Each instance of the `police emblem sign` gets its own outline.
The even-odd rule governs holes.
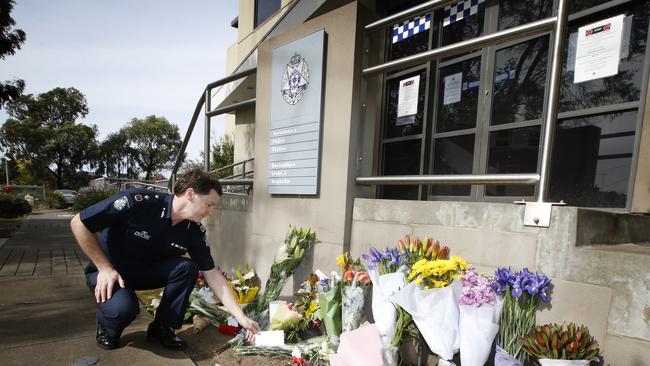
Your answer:
[[[272,194],[297,195],[317,195],[319,190],[319,178],[322,112],[323,79],[324,71],[324,51],[326,35],[324,30],[320,30],[273,49],[272,55],[272,89],[270,112],[269,141],[268,192]]]
[[[281,86],[282,84],[281,91],[284,99],[289,105],[294,105],[301,100],[309,84],[309,70],[307,62],[296,52],[288,64],[286,66],[282,77]]]

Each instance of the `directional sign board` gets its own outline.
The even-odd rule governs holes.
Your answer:
[[[269,137],[268,192],[272,194],[299,195],[317,195],[319,191],[319,174],[321,148],[322,103],[324,66],[324,52],[326,35],[324,30],[320,30],[273,49],[272,55],[272,81]]]

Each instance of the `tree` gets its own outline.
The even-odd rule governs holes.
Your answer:
[[[210,171],[214,171],[228,165],[233,164],[234,160],[234,145],[231,136],[227,135],[213,142],[211,149]],[[203,169],[204,165],[203,160],[204,154],[202,151],[198,160],[186,160],[182,165],[180,169],[181,172],[186,172],[192,169],[197,168]],[[223,178],[233,174],[233,168],[222,170],[217,176],[217,178]],[[252,169],[251,165],[248,169]]]
[[[6,56],[15,54],[16,50],[19,49],[26,39],[26,35],[24,31],[20,29],[12,29],[15,24],[14,20],[10,15],[14,5],[14,0],[0,0],[0,59],[4,60]],[[0,109],[7,102],[16,98],[22,94],[25,84],[23,80],[16,79],[11,81],[0,82]]]
[[[125,127],[128,138],[128,144],[132,149],[133,153],[133,157],[137,162],[140,169],[145,175],[144,179],[149,180],[156,171],[167,168],[168,170],[174,162],[181,144],[181,140],[178,126],[169,122],[166,118],[153,115],[141,119],[135,118]]]
[[[229,135],[225,135],[225,137],[221,137],[218,141],[214,143],[212,147],[211,152],[210,170],[213,171],[221,168],[228,165],[233,164],[234,160],[234,144],[231,137]],[[233,174],[233,169],[229,168],[222,171],[218,174],[217,178],[222,178]]]
[[[87,165],[93,166],[97,158],[97,127],[75,123],[77,119],[86,116],[88,112],[85,97],[76,88],[56,88],[35,97],[31,94],[21,96],[6,105],[10,117],[0,129],[0,142],[4,145],[11,155],[27,164],[33,176],[41,183],[54,185],[59,188],[74,184],[77,180],[77,172]]]
[[[139,170],[134,157],[135,153],[134,149],[129,144],[128,128],[122,128],[117,132],[110,134],[101,144],[100,149],[100,159],[98,172],[107,176],[112,177],[138,178]]]

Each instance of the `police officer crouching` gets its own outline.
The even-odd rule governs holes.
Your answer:
[[[72,232],[81,248],[92,261],[86,268],[86,280],[98,303],[96,341],[98,346],[105,349],[113,349],[119,347],[119,339],[123,331],[135,318],[139,312],[139,304],[134,290],[165,288],[153,322],[149,324],[146,338],[160,342],[164,347],[180,349],[186,346],[185,342],[175,334],[174,329],[180,328],[190,295],[200,269],[211,289],[247,332],[247,337],[250,342],[260,330],[259,325],[244,314],[238,304],[227,280],[215,267],[201,221],[205,217],[211,215],[222,193],[221,187],[218,181],[199,169],[194,169],[178,178],[172,195],[144,189],[133,189],[122,191],[80,212],[71,221]],[[182,256],[188,252],[191,259]]]

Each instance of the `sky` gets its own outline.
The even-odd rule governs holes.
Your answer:
[[[226,76],[226,50],[236,39],[238,31],[229,24],[238,14],[238,0],[197,0],[183,1],[161,0],[58,0],[54,1],[32,0],[17,0],[11,14],[16,23],[15,27],[25,31],[27,38],[20,50],[0,61],[0,80],[23,79],[26,83],[25,93],[36,95],[60,87],[75,87],[85,95],[90,112],[80,123],[98,126],[100,141],[127,124],[133,118],[143,118],[149,115],[163,116],[178,126],[182,139],[186,132],[197,102],[206,84]],[[203,116],[198,121],[187,150],[189,159],[198,159],[203,147]],[[212,118],[212,134],[216,139],[223,134],[223,117]],[[4,123],[8,117],[4,110],[0,110],[0,123]]]

